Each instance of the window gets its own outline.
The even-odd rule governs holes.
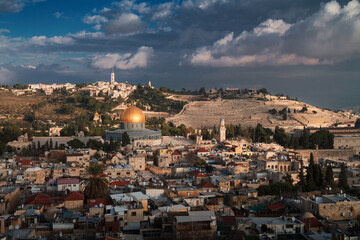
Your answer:
[[[131,212],[131,216],[136,216],[136,212]]]

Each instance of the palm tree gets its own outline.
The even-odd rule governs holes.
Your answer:
[[[105,198],[108,196],[109,190],[108,185],[109,187],[109,183],[108,181],[102,174],[104,170],[104,167],[98,164],[91,164],[90,166],[86,168],[87,171],[90,175],[90,177],[84,181],[84,187],[85,185],[84,192],[85,196],[89,199],[101,198]]]

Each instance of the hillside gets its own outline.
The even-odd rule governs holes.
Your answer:
[[[356,117],[344,112],[337,113],[310,105],[302,102],[290,100],[278,100],[266,101],[249,98],[244,99],[228,100],[202,101],[197,101],[191,102],[184,106],[183,110],[175,116],[166,119],[178,125],[182,123],[193,128],[199,128],[204,126],[211,127],[218,124],[220,118],[224,118],[227,124],[240,124],[244,126],[254,126],[259,123],[266,127],[271,127],[280,126],[286,129],[301,128],[305,126],[310,127],[323,127],[330,126],[336,123],[341,124],[352,124],[356,121]],[[279,112],[285,108],[286,110],[287,120],[283,120],[282,114],[271,114],[268,110],[275,109]],[[308,110],[304,112],[300,112],[305,105]]]

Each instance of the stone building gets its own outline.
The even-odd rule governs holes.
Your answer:
[[[68,194],[65,198],[64,204],[65,208],[73,210],[74,209],[82,209],[84,204],[84,195],[81,193],[77,192],[73,192],[69,194]]]
[[[71,165],[73,164],[77,166],[85,166],[89,165],[90,157],[90,155],[82,153],[74,153],[72,154],[67,154],[66,157],[66,161],[67,165]]]
[[[356,219],[360,214],[360,200],[354,197],[350,196],[346,194],[339,194],[335,195],[324,195],[320,197],[313,196],[312,198],[301,197],[301,201],[300,199],[302,209],[306,212],[310,212],[315,215],[319,215],[324,218],[331,220],[343,220]]]
[[[0,187],[0,215],[5,215],[14,210],[18,205],[20,201],[20,189],[19,187],[11,186],[2,186],[4,187]]]
[[[29,168],[24,171],[24,180],[29,182],[33,182],[38,184],[42,184],[45,183],[45,179],[47,171],[44,169],[39,167],[35,167],[33,168]]]
[[[120,165],[110,166],[106,168],[104,172],[109,178],[113,179],[130,178],[134,178],[136,177],[136,173],[135,172],[134,167],[128,164],[124,164],[126,165]]]
[[[129,157],[128,161],[129,165],[133,166],[134,170],[137,171],[145,171],[145,167],[146,165],[145,160],[145,156],[133,156]]]

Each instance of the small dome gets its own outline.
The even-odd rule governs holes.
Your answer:
[[[141,123],[145,122],[145,117],[142,111],[138,108],[134,106],[129,106],[122,114],[120,120],[121,123]]]
[[[125,164],[123,168],[127,168],[128,169],[133,168],[133,166],[128,164]]]
[[[114,166],[114,169],[120,169],[124,168],[120,165],[118,164]]]

